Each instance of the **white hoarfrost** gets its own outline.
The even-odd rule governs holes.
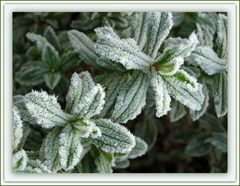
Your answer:
[[[70,116],[62,111],[60,104],[57,102],[57,98],[54,96],[48,95],[47,92],[43,91],[39,92],[40,91],[33,91],[30,93],[26,94],[24,98],[26,105],[27,108],[29,112],[36,121],[37,123],[38,124],[44,128],[51,128],[55,126],[60,126],[65,124],[68,120]]]
[[[107,27],[101,27],[96,29],[95,30],[97,37],[96,49],[98,54],[107,58],[113,61],[120,63],[127,69],[131,69],[142,70],[146,71],[149,67],[149,63],[151,62],[151,58],[140,51],[139,47],[134,39],[120,39],[118,35],[116,35],[112,29],[113,28]]]
[[[93,140],[93,144],[100,148],[106,152],[117,153],[125,153],[130,152],[135,145],[135,139],[128,129],[121,125],[116,123],[111,122],[111,120],[105,119],[97,119],[99,120],[95,120],[96,126],[100,128],[102,134],[101,137],[97,138]]]
[[[154,69],[151,74],[151,85],[155,95],[156,109],[157,110],[156,115],[158,117],[160,117],[167,114],[167,112],[171,109],[170,106],[171,98],[169,94],[166,86],[163,79],[162,78]]]

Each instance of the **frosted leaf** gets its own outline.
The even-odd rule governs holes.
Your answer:
[[[149,17],[150,13],[146,12],[140,12],[140,14],[139,12],[135,18],[134,22],[136,25],[135,31],[134,34],[134,38],[137,43],[139,46],[139,47],[141,51],[144,47],[147,40],[147,33],[149,26]]]
[[[168,38],[163,42],[164,46],[164,48],[173,48],[179,45],[181,44],[179,43],[182,43],[184,39],[180,37],[170,37]]]
[[[216,35],[215,45],[216,45],[215,47],[218,54],[220,58],[225,59],[227,59],[228,52],[227,29],[228,31],[227,18],[225,15],[221,14],[220,13],[218,18],[217,25]]]
[[[209,27],[204,26],[206,25],[200,24],[197,23],[196,25],[197,29],[197,34],[199,42],[200,45],[203,46],[209,46],[211,49],[213,46],[213,35],[210,30]]]
[[[67,109],[71,114],[75,114],[76,115],[80,118],[90,118],[95,115],[99,114],[102,109],[105,102],[104,100],[105,96],[105,93],[103,89],[100,84],[95,84],[92,79],[91,75],[87,72],[83,72],[79,74],[79,75],[75,73],[72,75],[71,82],[68,93],[66,97],[67,103]]]
[[[17,149],[17,148],[21,141],[21,139],[23,136],[23,131],[22,126],[23,128],[23,122],[22,122],[20,114],[17,108],[18,107],[13,106],[12,113],[12,117],[13,131],[12,136],[13,150]]]
[[[55,126],[59,126],[63,125],[67,122],[70,117],[70,116],[62,111],[61,108],[60,104],[57,102],[57,98],[54,96],[48,95],[47,92],[43,91],[39,92],[37,91],[33,91],[30,93],[26,94],[24,99],[26,104],[26,106],[29,112],[36,121],[37,123],[38,124],[44,128],[51,128]]]
[[[106,70],[113,71],[118,71],[122,72],[126,70],[123,65],[119,63],[115,63],[103,57],[99,57],[96,61],[96,62],[98,65],[100,67]]]
[[[27,33],[26,36],[30,41],[36,43],[37,48],[41,51],[43,50],[46,45],[54,47],[45,39],[47,38],[45,38],[40,35],[33,33]]]
[[[96,49],[98,54],[111,60],[119,63],[123,65],[126,69],[130,69],[143,70],[145,71],[149,69],[149,64],[151,60],[151,58],[141,52],[134,39],[120,39],[113,31],[110,27],[103,27],[95,29],[95,30],[97,37]]]
[[[87,64],[97,67],[96,61],[98,57],[95,50],[94,45],[94,44],[90,38],[89,38],[83,33],[76,30],[70,30],[72,31],[68,31],[68,37],[71,44],[73,48],[80,56],[84,61]]]
[[[145,154],[148,149],[148,146],[146,142],[140,138],[135,136],[136,145],[134,147],[131,151],[128,156],[129,159],[134,159],[141,156]]]
[[[112,121],[120,123],[125,123],[129,120],[136,118],[136,116],[140,114],[142,109],[146,103],[146,93],[148,86],[148,77],[146,74],[139,72],[133,72],[133,73],[122,87],[119,92],[117,97],[111,118]]]
[[[154,60],[160,47],[162,43],[168,35],[173,25],[172,16],[173,15],[169,12],[152,12],[147,14],[149,14],[149,19],[147,20],[149,23],[149,28],[147,36],[146,53],[152,57]]]
[[[111,116],[116,99],[119,94],[119,93],[122,88],[122,87],[126,86],[126,83],[128,79],[128,75],[127,74],[113,73],[109,73],[107,74],[106,75],[106,81],[104,82],[100,82],[103,83],[106,87],[107,85],[106,95],[106,99],[105,97],[106,102],[100,114],[101,117],[107,117],[107,118],[111,117]]]
[[[52,72],[45,74],[44,77],[45,82],[48,87],[52,90],[57,86],[61,78],[61,73],[59,72],[53,73],[55,72]]]
[[[127,159],[120,161],[116,161],[114,167],[116,169],[124,169],[128,167],[129,167],[130,163],[131,162]]]
[[[81,155],[83,149],[81,144],[80,141],[79,135],[75,134],[74,133],[74,132],[71,125],[66,125],[64,129],[62,131],[59,136],[59,151],[60,163],[65,170],[69,170],[73,169],[75,165],[79,162]]]
[[[29,159],[26,167],[23,172],[26,173],[51,173],[51,170],[49,169],[48,168],[45,164],[38,159],[35,160]]]
[[[207,143],[209,143],[217,149],[225,153],[228,151],[228,142],[227,135],[226,133],[218,132],[214,132],[212,136],[212,137],[209,138],[204,141]]]
[[[131,151],[131,150],[135,145],[135,139],[128,129],[119,124],[111,122],[111,120],[103,119],[97,119],[99,120],[95,120],[96,125],[100,128],[102,134],[100,138],[93,139],[93,144],[100,148],[106,152],[117,153],[126,153]]]
[[[226,64],[224,60],[220,59],[214,51],[210,47],[200,46],[199,47],[195,47],[197,48],[192,52],[191,59],[201,67],[207,74],[212,75],[219,72],[224,71],[226,68]]]
[[[202,85],[200,84],[197,85],[197,90],[193,91],[192,87],[184,85],[184,83],[176,79],[178,78],[168,77],[164,77],[165,81],[166,84],[169,92],[172,97],[180,102],[184,105],[191,109],[191,110],[195,110],[199,111],[200,110],[204,100],[204,95],[202,91]]]
[[[43,75],[49,70],[43,64],[42,62],[28,62],[26,63],[25,63],[21,66],[20,70],[16,72],[16,81],[20,83],[21,85],[30,86],[34,86],[39,84],[43,82],[44,82],[44,80]]]
[[[228,86],[227,77],[227,73],[223,72],[225,73],[221,73],[214,75],[213,91],[214,103],[217,116],[220,117],[224,116],[227,113],[228,109]]]
[[[181,57],[177,57],[173,59],[170,62],[163,64],[158,65],[160,66],[156,66],[156,68],[159,74],[163,75],[167,75],[170,76],[175,74],[180,68],[184,62],[184,59]]]
[[[111,167],[112,166],[113,156],[111,153],[107,153],[102,151],[101,150],[96,148],[92,148],[91,151],[91,153],[94,158],[94,162],[96,166],[96,168],[98,173],[112,173],[113,171]]]
[[[83,138],[87,138],[91,136],[92,138],[96,138],[101,136],[101,131],[92,120],[81,119],[73,122],[70,123],[73,125],[74,129],[76,129],[77,133]]]
[[[170,106],[171,98],[169,94],[166,86],[163,79],[162,78],[155,70],[151,73],[151,85],[155,95],[156,109],[156,117],[160,117],[167,114],[167,112],[171,109]]]
[[[59,145],[60,147],[59,140],[59,136],[62,130],[58,127],[56,127],[50,132],[49,132],[47,136],[44,140],[40,150],[40,157],[43,162],[48,168],[54,172],[59,171],[57,170],[61,169],[60,163],[59,150]]]
[[[27,164],[28,158],[26,153],[25,150],[21,149],[23,150],[18,151],[17,153],[13,154],[12,164],[12,168],[14,172],[16,172],[23,171],[25,168]]]
[[[44,46],[42,53],[42,61],[46,63],[50,69],[53,68],[55,69],[57,66],[59,62],[59,54],[57,50],[53,47],[51,45],[48,45]]]
[[[185,71],[181,69],[179,71],[172,76],[165,76],[168,81],[173,82],[175,83],[173,84],[177,84],[180,87],[182,87],[189,90],[190,92],[194,92],[198,90],[198,86],[197,79],[195,77],[191,76]]]
[[[175,122],[179,120],[185,116],[187,112],[186,111],[184,105],[183,105],[177,101],[175,100],[173,100],[171,105],[170,116],[170,120],[171,122]]]
[[[29,123],[34,124],[36,123],[34,119],[31,115],[26,107],[24,100],[24,96],[18,95],[16,96],[14,96],[13,99],[13,105],[17,107],[19,112],[20,112],[21,117],[22,121]]]
[[[207,88],[206,85],[203,85],[203,91],[204,95],[205,99],[204,97],[204,101],[203,103],[200,111],[194,111],[190,110],[190,112],[189,112],[192,119],[194,121],[198,120],[206,111],[209,104],[209,93]]]
[[[44,36],[54,47],[55,48],[58,50],[60,50],[61,47],[60,44],[59,40],[55,32],[51,26],[49,26],[45,29],[44,34]]]
[[[197,35],[193,32],[189,37],[188,39],[181,39],[181,42],[177,41],[179,43],[175,45],[171,45],[167,48],[164,49],[163,54],[158,57],[155,61],[155,63],[160,64],[167,63],[174,59],[174,58],[179,57],[183,58],[186,57],[190,56],[191,53],[195,48],[198,43]]]

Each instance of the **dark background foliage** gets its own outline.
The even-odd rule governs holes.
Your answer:
[[[154,116],[154,105],[147,107],[134,121],[129,121],[126,125],[135,135],[140,137],[146,141],[149,146],[149,150],[144,156],[130,161],[130,166],[124,169],[115,169],[114,172],[121,173],[151,173],[155,172],[166,173],[197,173],[220,172],[227,172],[227,153],[220,148],[228,143],[220,136],[216,136],[220,133],[226,133],[227,129],[227,115],[221,118],[217,118],[213,107],[211,94],[210,96],[210,103],[206,113],[198,120],[193,122],[188,113],[182,118],[176,122],[171,122],[169,114],[159,119]],[[36,85],[25,86],[19,82],[17,75],[24,63],[31,61],[37,61],[42,58],[25,36],[27,32],[32,32],[43,35],[48,26],[51,26],[58,36],[60,41],[59,50],[61,55],[70,49],[70,46],[65,32],[71,29],[76,29],[85,33],[94,40],[94,28],[105,25],[112,26],[117,33],[123,37],[128,35],[129,28],[128,15],[121,13],[24,13],[13,13],[13,95],[23,95],[29,92],[33,89],[38,90],[45,90],[49,93],[58,95],[59,102],[64,106],[64,98],[66,94],[70,77],[73,72],[80,72],[84,70],[88,70],[94,75],[101,73],[90,66],[84,64],[81,59],[77,57],[76,60],[60,71],[61,75],[60,83],[53,89],[48,88],[44,81]],[[186,37],[196,29],[196,24],[200,19],[197,13],[173,13],[174,25],[170,35],[174,37],[179,36]],[[24,148],[27,150],[34,150],[39,148],[46,133],[42,128],[38,127],[32,126],[33,133],[28,137]],[[205,143],[209,138],[220,139],[223,144]],[[209,16],[214,16],[214,14],[209,14]],[[29,78],[34,80],[34,76]]]

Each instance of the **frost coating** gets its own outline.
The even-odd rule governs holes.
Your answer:
[[[12,112],[12,116],[13,130],[13,136],[12,140],[13,144],[13,149],[17,149],[17,148],[21,141],[21,139],[23,136],[23,128],[22,130],[23,125],[19,111],[18,111],[17,107],[13,106]]]
[[[135,40],[131,39],[120,39],[118,35],[116,35],[110,27],[103,27],[95,29],[95,30],[97,37],[96,49],[98,54],[116,62],[120,63],[127,69],[148,70],[151,59],[150,57],[141,52]]]
[[[215,75],[214,78],[213,90],[214,102],[216,113],[218,117],[222,117],[223,116],[227,113],[228,109],[228,92],[226,91],[228,88],[227,75],[225,71],[224,73],[220,73]]]
[[[100,148],[106,152],[117,153],[126,153],[130,151],[135,145],[135,140],[134,136],[130,133],[128,129],[124,127],[119,124],[111,122],[111,120],[105,119],[97,119],[99,120],[95,120],[97,127],[99,127],[102,133],[101,137],[94,139],[93,140],[93,144]]]
[[[111,118],[112,121],[121,123],[125,123],[129,120],[133,119],[139,114],[140,114],[143,107],[146,103],[146,93],[148,85],[148,76],[142,73],[136,72],[134,72],[131,77],[129,77],[128,81],[122,87],[119,91],[113,111]]]
[[[80,118],[90,118],[95,115],[99,114],[102,109],[105,102],[104,100],[105,96],[105,93],[103,89],[100,84],[95,84],[92,79],[90,74],[87,72],[83,72],[79,74],[79,75],[75,73],[72,75],[71,82],[67,96],[66,95],[67,104],[66,109],[72,114],[76,115]]]
[[[204,103],[203,101],[202,107],[200,111],[194,111],[190,110],[190,112],[189,112],[192,119],[194,121],[198,120],[206,111],[209,104],[209,92],[206,86],[207,85],[203,85],[203,91],[204,95],[205,99],[204,97]]]
[[[150,12],[152,13],[148,13],[150,17],[149,21],[148,40],[146,46],[146,50],[148,55],[150,55],[153,59],[155,58],[160,47],[162,43],[168,35],[173,25],[172,16],[173,15],[169,12]]]
[[[13,155],[12,164],[13,171],[16,172],[23,171],[25,168],[27,164],[28,158],[26,153],[25,150],[23,150],[23,149],[19,151]]]
[[[24,99],[26,104],[26,106],[29,112],[36,121],[37,123],[38,124],[45,128],[51,128],[55,126],[59,126],[65,124],[67,120],[68,120],[70,116],[63,112],[60,105],[57,101],[57,97],[48,95],[45,91],[37,92],[39,91],[33,91],[30,93],[26,94]]]
[[[192,52],[191,59],[193,59],[207,74],[212,75],[219,72],[224,71],[226,68],[226,64],[224,60],[219,58],[215,52],[210,47],[204,46],[198,46],[200,47],[196,47],[196,49]]]
[[[228,51],[228,47],[227,49],[228,44],[227,37],[227,17],[225,15],[221,14],[220,13],[218,18],[217,25],[217,32],[216,43],[216,50],[220,58],[225,59],[227,59]]]
[[[177,57],[173,59],[170,62],[163,64],[159,67],[157,69],[159,74],[164,75],[172,76],[173,75],[178,71],[184,62],[184,59],[181,57]]]
[[[74,168],[75,165],[79,162],[81,155],[83,149],[81,143],[78,141],[80,140],[79,136],[73,133],[71,125],[66,125],[66,127],[64,128],[59,136],[59,149],[60,163],[66,170],[70,170]]]
[[[177,81],[172,78],[164,77],[167,87],[169,92],[172,97],[180,102],[192,110],[200,111],[202,104],[204,100],[204,95],[202,91],[202,85],[198,83],[198,87],[197,91],[192,91],[188,86],[184,86],[183,82],[179,84],[179,81]]]
[[[161,64],[163,63],[167,63],[174,59],[174,58],[179,57],[185,58],[186,57],[190,56],[191,53],[195,48],[199,42],[198,43],[197,35],[193,32],[189,37],[188,39],[183,39],[179,40],[179,38],[177,38],[176,45],[169,45],[169,47],[165,48],[162,55],[159,56],[155,61],[155,63]]]
[[[37,46],[39,50],[43,50],[46,45],[53,47],[45,38],[40,35],[32,33],[27,33],[26,36],[30,41],[36,43],[36,47]]]
[[[140,138],[135,136],[136,145],[134,147],[130,153],[129,153],[128,157],[129,159],[133,159],[141,156],[145,154],[148,149],[148,146],[146,142]]]
[[[68,37],[71,44],[75,51],[76,52],[80,55],[81,59],[82,57],[86,63],[97,67],[97,65],[96,61],[98,57],[95,51],[94,44],[90,38],[89,38],[83,33],[76,30],[70,30],[72,31],[68,31]]]
[[[164,81],[160,75],[159,76],[155,70],[154,70],[151,75],[151,85],[153,89],[155,95],[156,109],[157,110],[156,115],[158,117],[160,117],[167,114],[167,112],[171,109],[170,106],[171,98],[169,94],[166,86],[164,82]]]
[[[50,171],[47,166],[42,162],[39,159],[35,160],[29,159],[27,163],[27,165],[23,172],[26,173],[51,173],[51,169]]]

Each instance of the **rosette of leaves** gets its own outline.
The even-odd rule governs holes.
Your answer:
[[[66,98],[66,104],[65,111],[63,111],[55,96],[48,95],[45,91],[33,91],[24,96],[24,100],[25,106],[32,119],[34,119],[37,125],[50,130],[44,141],[40,150],[40,159],[48,169],[54,172],[62,170],[68,171],[73,169],[78,164],[85,154],[89,152],[97,154],[94,160],[98,167],[102,166],[113,165],[108,161],[108,157],[112,157],[114,153],[127,154],[137,145],[134,136],[129,131],[129,130],[117,123],[112,122],[111,120],[98,117],[98,115],[103,108],[105,95],[103,88],[100,84],[95,84],[88,72],[83,72],[79,74],[75,73],[72,75],[71,82]],[[101,171],[100,168],[97,170]]]
[[[109,118],[114,121],[121,123],[125,123],[129,120],[133,119],[140,114],[142,109],[146,103],[146,92],[150,87],[153,91],[155,96],[156,112],[156,116],[160,117],[166,114],[170,110],[171,96],[175,99],[192,110],[200,110],[204,100],[204,96],[202,90],[202,85],[197,82],[197,79],[181,68],[184,62],[184,58],[189,56],[198,43],[197,35],[193,32],[189,37],[174,45],[167,47],[161,52],[159,50],[164,40],[166,39],[173,24],[172,18],[172,14],[168,12],[144,12],[133,14],[133,16],[138,15],[133,31],[134,38],[122,39],[109,27],[103,27],[95,29],[97,41],[95,45],[84,33],[73,30],[68,32],[70,42],[75,50],[87,64],[93,65],[100,69],[104,69],[104,73],[96,78],[97,80],[106,86],[106,104],[100,115]]]
[[[28,61],[22,65],[20,69],[16,74],[16,81],[25,86],[35,86],[45,82],[48,88],[53,89],[57,86],[61,79],[65,79],[65,72],[66,72],[74,68],[79,64],[78,62],[79,60],[76,53],[70,50],[63,51],[63,47],[61,45],[59,38],[51,27],[47,27],[45,31],[43,36],[33,33],[27,33],[26,37],[32,42],[36,44],[37,47],[33,46],[28,49],[27,54]],[[60,57],[60,52],[62,54]]]
[[[227,67],[228,53],[227,30],[227,17],[223,14],[218,14],[217,20],[216,22],[212,22],[208,24],[197,24],[198,34],[199,39],[201,42],[195,49],[192,53],[190,57],[191,63],[195,63],[200,66],[200,67],[206,74],[204,79],[206,83],[211,91],[214,101],[214,105],[217,116],[220,117],[224,116],[227,112],[228,108],[227,93],[228,82],[227,84]],[[207,19],[207,17],[204,18]]]

